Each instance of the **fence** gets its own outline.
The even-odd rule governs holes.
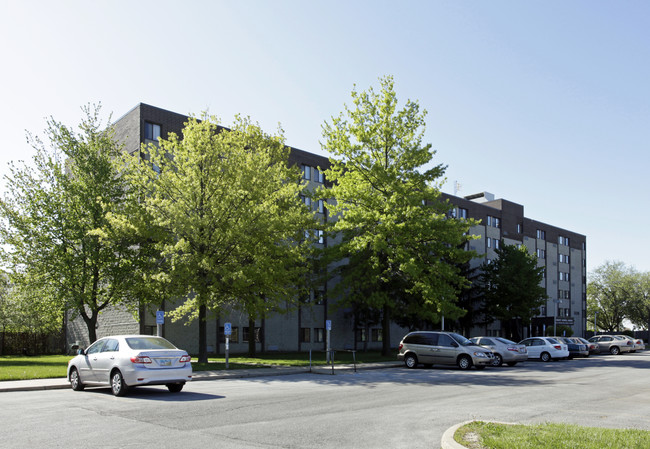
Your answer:
[[[61,331],[52,333],[12,332],[4,332],[0,333],[0,355],[31,355],[54,354],[60,354],[65,352],[64,333]]]

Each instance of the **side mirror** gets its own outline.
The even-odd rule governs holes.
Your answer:
[[[77,352],[78,355],[85,355],[85,350],[83,348],[79,348]]]
[[[460,345],[456,342],[452,342],[451,345],[453,347],[458,348],[459,346]]]

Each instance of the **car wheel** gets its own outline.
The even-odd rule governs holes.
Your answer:
[[[540,356],[541,361],[544,362],[549,362],[551,359],[551,357],[549,353],[547,352],[543,352]]]
[[[496,353],[494,355],[494,359],[492,365],[498,367],[502,366],[503,362],[503,359],[501,355]]]
[[[184,383],[178,383],[174,384],[168,384],[166,385],[170,393],[177,393],[179,392],[183,389]]]
[[[79,374],[76,368],[72,368],[71,372],[70,373],[70,378],[71,388],[75,391],[80,391],[84,390],[85,386],[84,385],[81,381],[79,375]]]
[[[128,389],[128,387],[124,381],[123,377],[120,371],[116,369],[113,373],[111,377],[111,385],[112,393],[116,396],[126,396]]]
[[[462,370],[467,370],[471,368],[472,364],[470,357],[463,355],[458,358],[457,363],[458,367]]]
[[[611,348],[610,346],[610,353],[613,355],[618,355],[620,352],[620,348],[616,346],[612,346]]]
[[[414,354],[408,354],[407,356],[406,354],[404,361],[407,368],[412,369],[416,368],[418,363],[417,358]]]
[[[518,362],[508,362],[507,365],[511,367],[515,366],[517,363]]]

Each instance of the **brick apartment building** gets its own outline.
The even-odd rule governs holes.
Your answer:
[[[484,193],[463,198],[444,194],[445,198],[455,207],[454,212],[458,217],[469,217],[481,220],[481,224],[472,228],[471,232],[482,237],[469,244],[481,256],[470,263],[475,267],[495,256],[494,250],[504,244],[522,244],[538,256],[540,265],[546,267],[545,285],[549,299],[546,306],[527,331],[533,335],[541,335],[545,327],[553,324],[554,314],[553,306],[557,304],[557,323],[572,326],[576,335],[583,335],[586,327],[586,269],[585,236],[526,218],[523,206]],[[225,322],[233,323],[229,350],[234,353],[247,351],[249,338],[256,338],[258,350],[304,351],[325,349],[326,321],[332,322],[331,347],[337,349],[381,349],[381,325],[355,330],[353,318],[347,309],[330,307],[335,299],[327,295],[332,286],[324,285],[310,293],[303,306],[258,320],[253,334],[248,327],[248,316],[237,312],[210,317],[208,323],[208,353],[224,354],[225,342],[223,328]],[[140,103],[115,122],[115,138],[124,145],[124,150],[132,154],[141,151],[141,144],[155,141],[171,132],[181,135],[187,116]],[[131,333],[156,334],[155,306],[141,311],[138,318],[124,310],[114,308],[99,316],[97,336]],[[312,188],[325,182],[322,170],[329,168],[329,159],[291,147],[290,162],[302,167],[304,177]],[[198,324],[171,323],[167,319],[162,334],[180,347],[194,353],[198,352]],[[87,344],[87,333],[83,324],[78,320],[68,322],[67,341]],[[491,326],[474,328],[469,336],[482,334],[499,335],[499,327],[497,322]],[[393,324],[391,346],[396,346],[407,330]],[[321,203],[310,205],[323,221],[328,219],[326,207]],[[175,305],[165,300],[164,307],[170,311]],[[321,238],[317,244],[327,245],[326,238]]]

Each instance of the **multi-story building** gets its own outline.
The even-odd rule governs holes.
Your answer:
[[[469,249],[477,252],[481,256],[471,261],[471,268],[478,267],[487,260],[493,260],[497,257],[495,251],[502,245],[523,245],[538,258],[538,265],[545,268],[544,285],[548,298],[545,305],[533,320],[527,331],[532,335],[544,335],[545,328],[555,324],[570,326],[576,335],[584,335],[586,330],[586,236],[525,217],[523,206],[503,199],[495,199],[493,194],[485,192],[462,198],[450,195],[443,195],[455,208],[454,212],[457,217],[480,219],[480,224],[471,228],[469,232],[482,238],[470,242]],[[497,322],[474,331],[478,334],[499,335],[501,323]]]
[[[470,230],[482,238],[471,242],[471,248],[488,258],[495,256],[493,252],[501,243],[524,244],[539,255],[540,263],[547,267],[546,289],[550,298],[563,300],[558,309],[558,323],[572,324],[577,334],[582,334],[585,327],[585,237],[525,218],[522,206],[503,200],[495,200],[485,195],[463,198],[445,195],[460,216],[480,219],[482,224]],[[334,299],[328,293],[332,287],[331,281],[314,290],[295,307],[282,314],[277,313],[256,322],[255,329],[249,329],[248,316],[238,312],[214,314],[208,321],[208,353],[223,353],[225,348],[224,323],[231,322],[230,351],[235,352],[246,352],[249,338],[255,338],[258,350],[304,351],[325,349],[326,323],[331,322],[331,347],[338,349],[368,348],[379,349],[382,345],[380,324],[355,329],[354,318],[348,309],[332,307]],[[142,143],[155,143],[160,136],[165,137],[171,132],[181,135],[187,116],[140,103],[114,123],[115,137],[123,146],[123,150],[131,154],[140,153],[140,157],[147,158],[141,150]],[[128,311],[114,308],[99,316],[97,336],[130,333],[156,333],[155,307],[142,309],[136,318]],[[328,158],[291,147],[289,162],[301,167],[309,189],[326,183],[322,172],[330,166]],[[162,335],[191,352],[198,352],[198,323],[172,323],[166,319]],[[88,343],[84,324],[77,320],[69,322],[67,341]],[[536,320],[530,332],[541,335],[543,326],[552,324],[553,303],[550,299],[547,308]],[[306,197],[302,198],[323,221],[329,219],[325,201],[311,201]],[[407,330],[393,324],[391,331],[391,346],[396,346]],[[326,237],[319,234],[316,245],[328,245]],[[165,309],[172,310],[175,305],[167,300],[163,304]],[[493,326],[486,331],[497,334],[498,327]],[[475,259],[472,263],[478,266],[484,259]]]

